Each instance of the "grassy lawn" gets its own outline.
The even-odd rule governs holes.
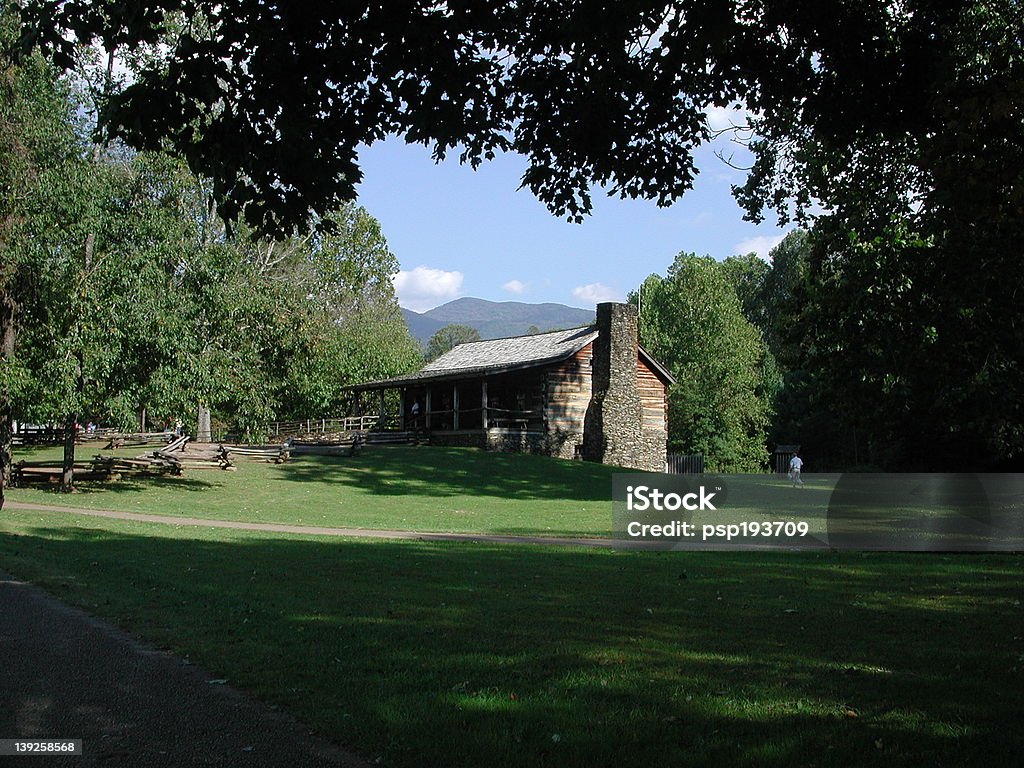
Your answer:
[[[66,496],[49,489],[27,488],[11,491],[12,501],[249,522],[354,528],[582,537],[610,537],[612,524],[612,479],[616,468],[535,456],[483,452],[475,448],[373,446],[357,457],[299,457],[284,466],[242,460],[235,472],[191,470],[182,478],[130,478],[115,482],[80,483],[80,492]],[[805,488],[793,489],[785,477],[766,475],[707,475],[696,481],[716,491],[716,510],[685,514],[699,531],[702,524],[780,521],[807,522],[809,535],[792,543],[820,547],[827,541],[882,542],[897,550],[1024,549],[1024,526],[1020,504],[1024,488],[1020,481],[998,482],[967,477],[966,493],[956,482],[951,489],[924,476],[826,475],[808,475]],[[976,498],[983,502],[963,535],[938,534],[952,519],[947,500]],[[617,511],[619,531],[631,520],[659,522],[653,513],[627,513],[624,503]],[[59,449],[46,448],[18,455],[59,460]],[[854,545],[852,549],[877,548],[879,544]],[[702,541],[691,539],[686,544],[702,548]],[[134,456],[140,449],[127,449],[120,453]],[[841,506],[829,506],[838,499],[845,500]],[[86,459],[94,450],[81,452]]]
[[[432,531],[585,536],[609,536],[612,468],[589,463],[561,461],[539,456],[491,453],[465,448],[373,446],[357,457],[300,456],[283,465],[240,460],[236,473],[211,470],[187,471],[184,477],[128,479],[111,483],[80,483],[80,492],[68,496],[48,489],[12,489],[8,497],[15,501],[228,520],[325,526]],[[60,449],[49,448],[17,453],[15,458],[60,460]],[[79,450],[80,458],[91,458],[97,451]],[[118,451],[122,455],[139,455],[140,448]]]
[[[207,668],[213,674],[293,712],[327,736],[390,766],[976,766],[1018,765],[1024,738],[1018,729],[1024,683],[1024,561],[1019,556],[859,554],[856,553],[589,552],[559,548],[275,537],[236,531],[179,528],[6,510],[0,515],[0,566]],[[502,525],[534,527],[548,505],[566,504],[580,489],[545,493],[498,479],[496,470],[474,481],[478,495],[460,495],[454,483],[468,469],[453,467],[435,493],[417,493],[416,451],[408,451],[409,471],[363,481],[391,489],[387,502],[448,508],[485,498],[495,509],[517,500],[525,512],[508,507]],[[301,490],[306,468],[322,464],[304,460],[289,468],[247,466],[202,482],[223,483],[219,495],[246,476],[259,479],[268,519],[296,519],[309,499],[288,508],[291,518],[272,517],[272,488]],[[203,507],[201,489],[81,493],[73,501],[140,509],[144,495],[161,495],[168,502],[184,497],[189,513],[231,514],[224,500]],[[583,502],[607,508],[602,468],[579,465]],[[361,469],[338,466],[337,497],[369,500],[356,481]],[[576,518],[552,520],[559,531]]]
[[[468,448],[416,447],[372,447],[357,457],[299,456],[285,466],[241,460],[235,473],[211,470],[187,471],[184,477],[127,479],[116,482],[79,483],[79,492],[68,496],[44,487],[9,490],[10,500],[43,504],[251,522],[361,528],[585,537],[610,535],[612,478],[615,468],[584,462],[572,462],[537,456],[485,452]],[[760,476],[751,490],[758,503],[764,498],[761,483],[769,484],[802,518],[814,521],[814,533],[821,533],[833,476],[809,476],[806,490],[792,490],[785,479]],[[43,448],[19,453],[16,458],[60,460],[60,448]],[[756,518],[765,512],[756,503],[732,509],[737,519]],[[713,522],[728,522],[732,518],[716,512]],[[138,455],[140,448],[105,453]],[[80,450],[80,458],[90,458],[96,450]]]

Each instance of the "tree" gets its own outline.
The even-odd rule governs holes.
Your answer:
[[[827,404],[835,416],[863,426],[872,458],[886,467],[928,469],[1009,467],[1024,461],[1024,331],[1016,289],[1024,224],[1024,18],[1013,0],[989,0],[985,2],[892,4],[859,32],[847,28],[856,5],[845,6],[835,23],[836,34],[871,32],[871,43],[832,50],[828,59],[812,64],[799,109],[767,110],[753,123],[755,164],[738,197],[755,219],[771,209],[782,219],[806,219],[813,203],[824,212],[814,222],[805,307],[801,313],[800,365],[828,391]],[[791,31],[792,44],[820,50],[810,26]],[[877,64],[860,61],[866,51]]]
[[[116,135],[139,147],[153,148],[168,140],[196,172],[212,177],[226,218],[242,216],[261,229],[291,229],[312,210],[324,215],[352,196],[359,177],[356,148],[393,133],[432,146],[438,158],[459,146],[461,160],[475,165],[504,150],[518,150],[530,160],[522,181],[557,213],[576,217],[590,211],[590,185],[608,184],[612,194],[651,197],[666,205],[691,186],[695,173],[691,152],[710,135],[703,109],[743,101],[759,118],[758,162],[743,198],[754,203],[809,205],[832,173],[796,179],[786,170],[828,153],[841,160],[844,146],[873,144],[880,159],[898,151],[899,136],[925,134],[947,117],[960,124],[957,107],[966,104],[953,64],[980,53],[979,68],[1005,69],[1006,60],[990,54],[988,32],[1001,27],[1004,53],[1020,40],[1016,0],[915,0],[901,4],[861,0],[836,9],[781,2],[632,0],[612,6],[596,0],[508,3],[491,0],[303,7],[260,0],[122,2],[32,0],[25,4],[23,46],[40,46],[64,67],[73,66],[75,47],[100,41],[107,50],[150,51],[134,82],[113,100],[104,118]],[[1013,92],[1013,80],[1000,80],[992,94]]]
[[[669,390],[669,449],[687,453],[704,453],[708,468],[714,471],[759,471],[765,461],[765,431],[768,407],[761,389],[764,350],[759,331],[743,317],[740,302],[721,265],[708,257],[680,252],[664,278],[654,275],[643,281],[644,310],[640,322],[640,342],[670,369],[677,382]]]
[[[810,232],[797,228],[787,234],[783,240],[771,250],[769,257],[771,265],[760,287],[758,301],[762,318],[762,329],[769,349],[783,367],[792,368],[800,363],[800,345],[806,333],[802,325],[804,318],[804,309],[808,300],[808,276],[812,245]]]
[[[703,106],[733,101],[746,77],[747,49],[763,40],[757,30],[733,18],[732,2],[720,1],[691,9],[642,0],[610,5],[593,1],[509,4],[495,0],[302,6],[259,0],[123,2],[33,0],[24,7],[24,46],[39,46],[62,66],[73,67],[75,47],[96,43],[133,52],[147,46],[150,52],[135,81],[114,98],[103,116],[114,135],[139,148],[153,149],[170,143],[199,175],[213,177],[222,215],[232,221],[241,217],[262,233],[300,230],[311,211],[324,216],[352,197],[360,177],[356,149],[391,134],[431,146],[437,159],[458,147],[460,160],[475,166],[509,149],[527,155],[529,165],[521,181],[556,213],[578,220],[591,209],[590,185],[606,184],[612,194],[671,202],[692,185],[695,174],[691,150],[708,136]],[[735,58],[715,68],[706,65],[712,50]],[[734,34],[745,38],[734,52],[729,40]]]
[[[730,256],[721,263],[721,269],[724,277],[733,288],[740,301],[742,311],[747,320],[764,332],[766,328],[765,308],[763,302],[763,296],[765,283],[771,270],[770,264],[753,253],[743,255]]]
[[[414,370],[422,362],[417,344],[410,335],[399,310],[391,278],[398,270],[398,260],[389,249],[378,222],[364,208],[348,203],[330,215],[335,226],[330,233],[314,233],[284,244],[279,242],[259,243],[254,248],[266,254],[280,249],[282,255],[258,262],[282,292],[279,304],[293,312],[304,306],[303,332],[293,332],[289,365],[281,391],[281,412],[297,418],[338,413],[345,406],[344,386],[362,381],[385,378]]]
[[[420,355],[401,320],[390,278],[398,266],[372,216],[351,204],[334,213],[332,229],[282,241],[252,241],[244,231],[232,239],[210,219],[209,186],[171,156],[85,142],[88,106],[36,53],[16,60],[7,55],[15,28],[6,9],[0,16],[0,100],[0,153],[2,157],[0,215],[0,497],[10,473],[12,418],[66,423],[65,488],[71,490],[75,424],[88,418],[126,428],[139,410],[151,409],[165,420],[185,413],[197,403],[217,405],[222,416],[248,434],[287,408],[301,409],[302,415],[342,407],[345,383],[407,372],[418,364]],[[100,79],[110,83],[113,56]]]
[[[75,193],[75,180],[81,178],[80,145],[72,128],[67,90],[53,78],[50,68],[38,55],[12,59],[9,54],[11,40],[17,36],[16,20],[6,7],[0,11],[0,507],[3,502],[3,489],[10,477],[13,408],[30,394],[33,380],[24,355],[20,354],[24,326],[38,320],[35,313],[40,297],[55,288],[48,278],[48,266],[59,262],[70,243],[53,235],[65,231],[64,222],[75,220],[82,198]]]
[[[475,328],[460,324],[448,324],[433,334],[428,341],[424,355],[427,362],[433,361],[460,344],[482,340],[479,333]]]

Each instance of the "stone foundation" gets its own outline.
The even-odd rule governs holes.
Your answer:
[[[430,433],[430,444],[440,446],[488,448],[485,433],[481,430],[467,430],[455,432],[434,431]]]
[[[529,453],[546,455],[546,435],[541,432],[510,429],[492,428],[487,430],[486,437],[486,446],[487,450],[499,452],[508,452]]]
[[[482,448],[490,451],[527,453],[551,456],[570,460],[579,458],[579,452],[583,437],[582,433],[558,432],[549,435],[542,432],[513,429],[491,428],[485,431],[481,430],[470,430],[455,432],[435,431],[431,433],[430,440],[431,445]]]
[[[546,450],[547,455],[569,460],[580,459],[582,454],[583,434],[578,432],[568,432],[559,430],[548,435]]]

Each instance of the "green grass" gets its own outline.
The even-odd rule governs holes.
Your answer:
[[[469,448],[409,447],[371,447],[358,457],[299,457],[285,466],[240,460],[237,472],[190,470],[182,478],[130,478],[115,482],[81,483],[79,493],[67,495],[44,489],[15,489],[10,498],[24,502],[236,521],[353,528],[578,537],[611,536],[612,516],[612,467],[526,455],[491,453]],[[941,482],[920,482],[897,476],[810,475],[805,488],[793,489],[785,478],[769,475],[726,475],[699,479],[717,493],[718,509],[689,516],[695,526],[753,521],[803,521],[810,526],[804,544],[872,537],[894,549],[1024,549],[1024,528],[1020,523],[1021,483],[967,485],[967,489],[992,505],[979,510],[977,530],[961,536],[938,533],[950,519],[942,499],[950,495]],[[59,448],[30,451],[27,457],[59,459]],[[629,519],[657,522],[649,513],[629,517],[622,508],[621,529]],[[830,510],[838,494],[845,504]],[[954,497],[965,496],[954,482]]]
[[[1019,727],[1024,655],[1024,560],[1017,556],[810,553],[610,552],[539,547],[320,539],[208,529],[200,530],[4,510],[0,518],[0,566],[191,660],[373,759],[400,766],[810,766],[992,766],[1017,764],[1023,745]],[[434,503],[451,497],[407,494],[409,503]]]
[[[66,496],[48,489],[12,489],[8,498],[23,502],[228,520],[305,525],[432,531],[585,536],[609,536],[612,468],[589,463],[561,461],[539,456],[490,453],[468,448],[410,447],[371,447],[358,457],[300,456],[283,465],[241,460],[235,473],[212,470],[187,471],[182,478],[140,478],[111,483],[80,483],[80,492]],[[60,450],[51,448],[17,454],[15,458],[59,460]],[[118,452],[122,455],[138,455],[140,448]],[[79,450],[80,458],[88,458],[96,452]]]

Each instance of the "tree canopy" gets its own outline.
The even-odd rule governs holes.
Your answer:
[[[23,7],[23,49],[38,45],[63,67],[74,67],[78,46],[94,43],[135,56],[142,62],[136,79],[111,97],[101,118],[112,134],[141,149],[172,145],[199,175],[212,177],[223,214],[232,220],[241,216],[260,231],[293,230],[313,212],[325,215],[353,195],[359,178],[358,147],[392,134],[429,145],[438,159],[454,149],[473,166],[509,149],[526,155],[529,165],[521,181],[557,214],[577,218],[591,210],[590,187],[605,184],[611,194],[647,197],[666,205],[691,187],[694,177],[693,150],[711,135],[703,110],[742,103],[757,115],[757,163],[740,197],[752,212],[796,203],[802,210],[844,182],[840,173],[815,173],[826,159],[835,170],[880,166],[909,140],[928,137],[932,151],[946,158],[999,151],[995,145],[949,146],[951,133],[993,132],[983,121],[991,106],[1010,149],[1015,111],[1005,95],[1018,93],[1019,8],[1013,0],[913,0],[903,3],[864,0],[833,6],[785,0],[633,0],[610,4],[596,0],[475,1],[298,5],[274,0],[27,0]],[[891,173],[879,180],[880,200],[892,198]],[[948,175],[961,164],[942,163]]]
[[[434,360],[460,344],[481,340],[480,333],[474,328],[461,324],[453,323],[442,327],[430,337],[426,346],[424,357],[427,362]]]
[[[222,425],[237,433],[256,436],[272,418],[301,418],[345,412],[348,383],[407,372],[420,363],[420,355],[401,318],[390,278],[398,266],[375,219],[350,202],[332,213],[332,229],[272,240],[241,229],[230,235],[210,209],[209,181],[193,175],[179,159],[160,152],[133,152],[120,145],[89,144],[84,126],[90,104],[81,83],[57,78],[52,67],[35,54],[16,61],[0,54],[0,185],[0,502],[10,460],[12,419],[72,425],[89,419],[124,428],[134,424],[141,409],[159,424],[183,417],[187,425],[198,406],[211,408]],[[0,13],[0,31],[9,40],[13,28],[9,14]],[[65,465],[73,461],[73,430],[68,430]]]
[[[680,252],[664,277],[652,275],[642,283],[643,313],[640,319],[640,342],[670,370],[677,382],[669,388],[669,449],[686,453],[704,453],[708,468],[714,471],[760,471],[766,459],[765,434],[769,404],[762,392],[762,370],[765,351],[758,330],[744,318],[740,301],[724,266],[713,259]]]

